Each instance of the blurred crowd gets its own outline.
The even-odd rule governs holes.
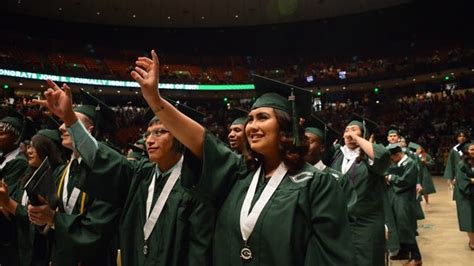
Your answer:
[[[377,122],[379,126],[375,134],[376,140],[380,142],[386,142],[386,130],[392,125],[397,125],[405,136],[411,141],[421,144],[428,153],[432,155],[436,163],[432,170],[436,172],[441,172],[449,151],[455,142],[453,135],[457,128],[474,125],[472,113],[474,106],[474,92],[470,90],[462,90],[452,94],[427,92],[398,98],[389,97],[376,101],[368,95],[356,100],[350,98],[345,101],[323,103],[317,115],[329,122],[330,126],[342,133],[352,113],[361,114]],[[228,127],[235,117],[229,110],[229,106],[248,110],[252,103],[252,99],[241,99],[237,100],[231,100],[227,103],[217,100],[206,101],[192,100],[186,100],[181,103],[194,107],[206,116],[202,124],[223,141],[227,143]],[[125,154],[128,143],[134,143],[144,132],[148,117],[146,115],[148,108],[141,106],[135,106],[130,101],[121,105],[112,107],[116,113],[116,120],[119,129],[114,136],[109,136]],[[33,120],[37,128],[44,127],[45,121],[44,111],[29,105],[30,100],[26,98],[18,98],[12,99],[4,98],[1,105],[14,105],[17,110]]]

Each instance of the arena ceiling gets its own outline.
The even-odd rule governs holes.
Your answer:
[[[346,15],[396,6],[413,0],[41,0],[7,0],[6,7],[7,13],[43,17],[57,20],[123,26],[188,28],[189,27],[221,27],[258,25],[282,23],[321,19]]]

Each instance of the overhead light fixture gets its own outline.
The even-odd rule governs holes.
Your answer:
[[[102,89],[97,90],[100,92],[102,92]]]
[[[235,16],[236,19],[240,17],[239,16],[237,13]]]
[[[170,20],[171,18],[171,16],[168,16],[167,19]]]
[[[117,93],[120,94],[121,93],[120,90],[117,90]]]
[[[102,13],[99,11],[95,13],[98,15],[100,15]]]
[[[206,17],[202,16],[201,19],[204,20],[205,18]]]
[[[59,7],[58,10],[61,11],[62,11],[62,7]]]
[[[136,15],[134,14],[131,16],[134,18],[136,18]]]
[[[23,83],[21,82],[20,81],[19,86],[23,86]]]

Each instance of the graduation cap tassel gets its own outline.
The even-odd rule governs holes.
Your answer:
[[[293,144],[297,146],[301,146],[301,141],[299,135],[298,129],[299,123],[298,114],[297,116],[296,106],[295,97],[293,93],[293,87],[291,90],[291,94],[288,98],[289,102],[290,100],[292,111],[292,130],[293,140]]]

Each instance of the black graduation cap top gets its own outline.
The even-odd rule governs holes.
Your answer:
[[[100,137],[106,133],[112,133],[116,131],[118,127],[116,122],[115,115],[115,111],[99,99],[87,92],[83,90],[81,90],[82,101],[83,105],[78,105],[73,111],[81,113],[87,116],[94,124],[94,137]]]
[[[42,129],[39,130],[36,134],[36,135],[40,135],[48,138],[54,142],[60,146],[58,147],[62,147],[61,143],[62,143],[61,133],[59,130],[60,124],[58,120],[51,115],[45,113],[46,117],[46,128]]]
[[[204,119],[206,116],[202,113],[193,108],[178,102],[170,99],[166,97],[162,96],[163,98],[169,102],[174,106],[181,112],[195,121],[201,124],[202,124]],[[150,107],[145,114],[145,121],[149,121],[155,117],[155,115],[151,109]]]
[[[2,110],[4,117],[0,120],[0,124],[4,127],[11,127],[18,131],[19,135],[18,139],[15,142],[16,145],[25,140],[30,138],[34,135],[35,131],[33,124],[33,121],[9,106]]]
[[[458,150],[462,152],[466,153],[470,145],[474,144],[474,140],[468,140],[458,146]]]
[[[291,115],[293,115],[292,107],[289,100],[291,95],[293,95],[297,114],[297,118],[302,117],[306,119],[310,117],[312,109],[312,96],[311,91],[289,84],[283,82],[258,75],[252,75],[255,87],[256,93],[259,97],[251,108],[254,109],[260,107],[270,107],[284,111]]]
[[[354,113],[353,113],[349,122],[348,126],[355,125],[359,126],[361,129],[363,134],[363,138],[367,139],[371,134],[375,132],[375,130],[378,126],[379,125],[375,122],[359,115]]]
[[[402,151],[402,148],[400,144],[398,143],[392,143],[386,146],[386,147],[390,152],[391,154],[395,154]]]
[[[230,108],[229,109],[229,113],[233,120],[232,125],[245,125],[247,121],[248,117],[248,112],[240,108],[232,107]]]
[[[252,106],[251,110],[262,107],[268,107],[280,110],[290,115],[292,119],[292,132],[294,145],[299,146],[302,144],[298,133],[299,121],[301,117],[307,119],[311,115],[312,97],[311,92],[308,90],[272,79],[257,75],[252,75],[254,82],[256,92],[259,97],[256,100]]]
[[[326,122],[325,122],[319,118],[313,115],[312,115],[310,119],[306,121],[306,125],[308,125],[309,126],[305,128],[305,132],[308,132],[313,134],[319,137],[324,143],[326,147],[328,147],[333,144],[335,140],[339,137],[340,134],[335,130],[329,126],[328,126]]]

